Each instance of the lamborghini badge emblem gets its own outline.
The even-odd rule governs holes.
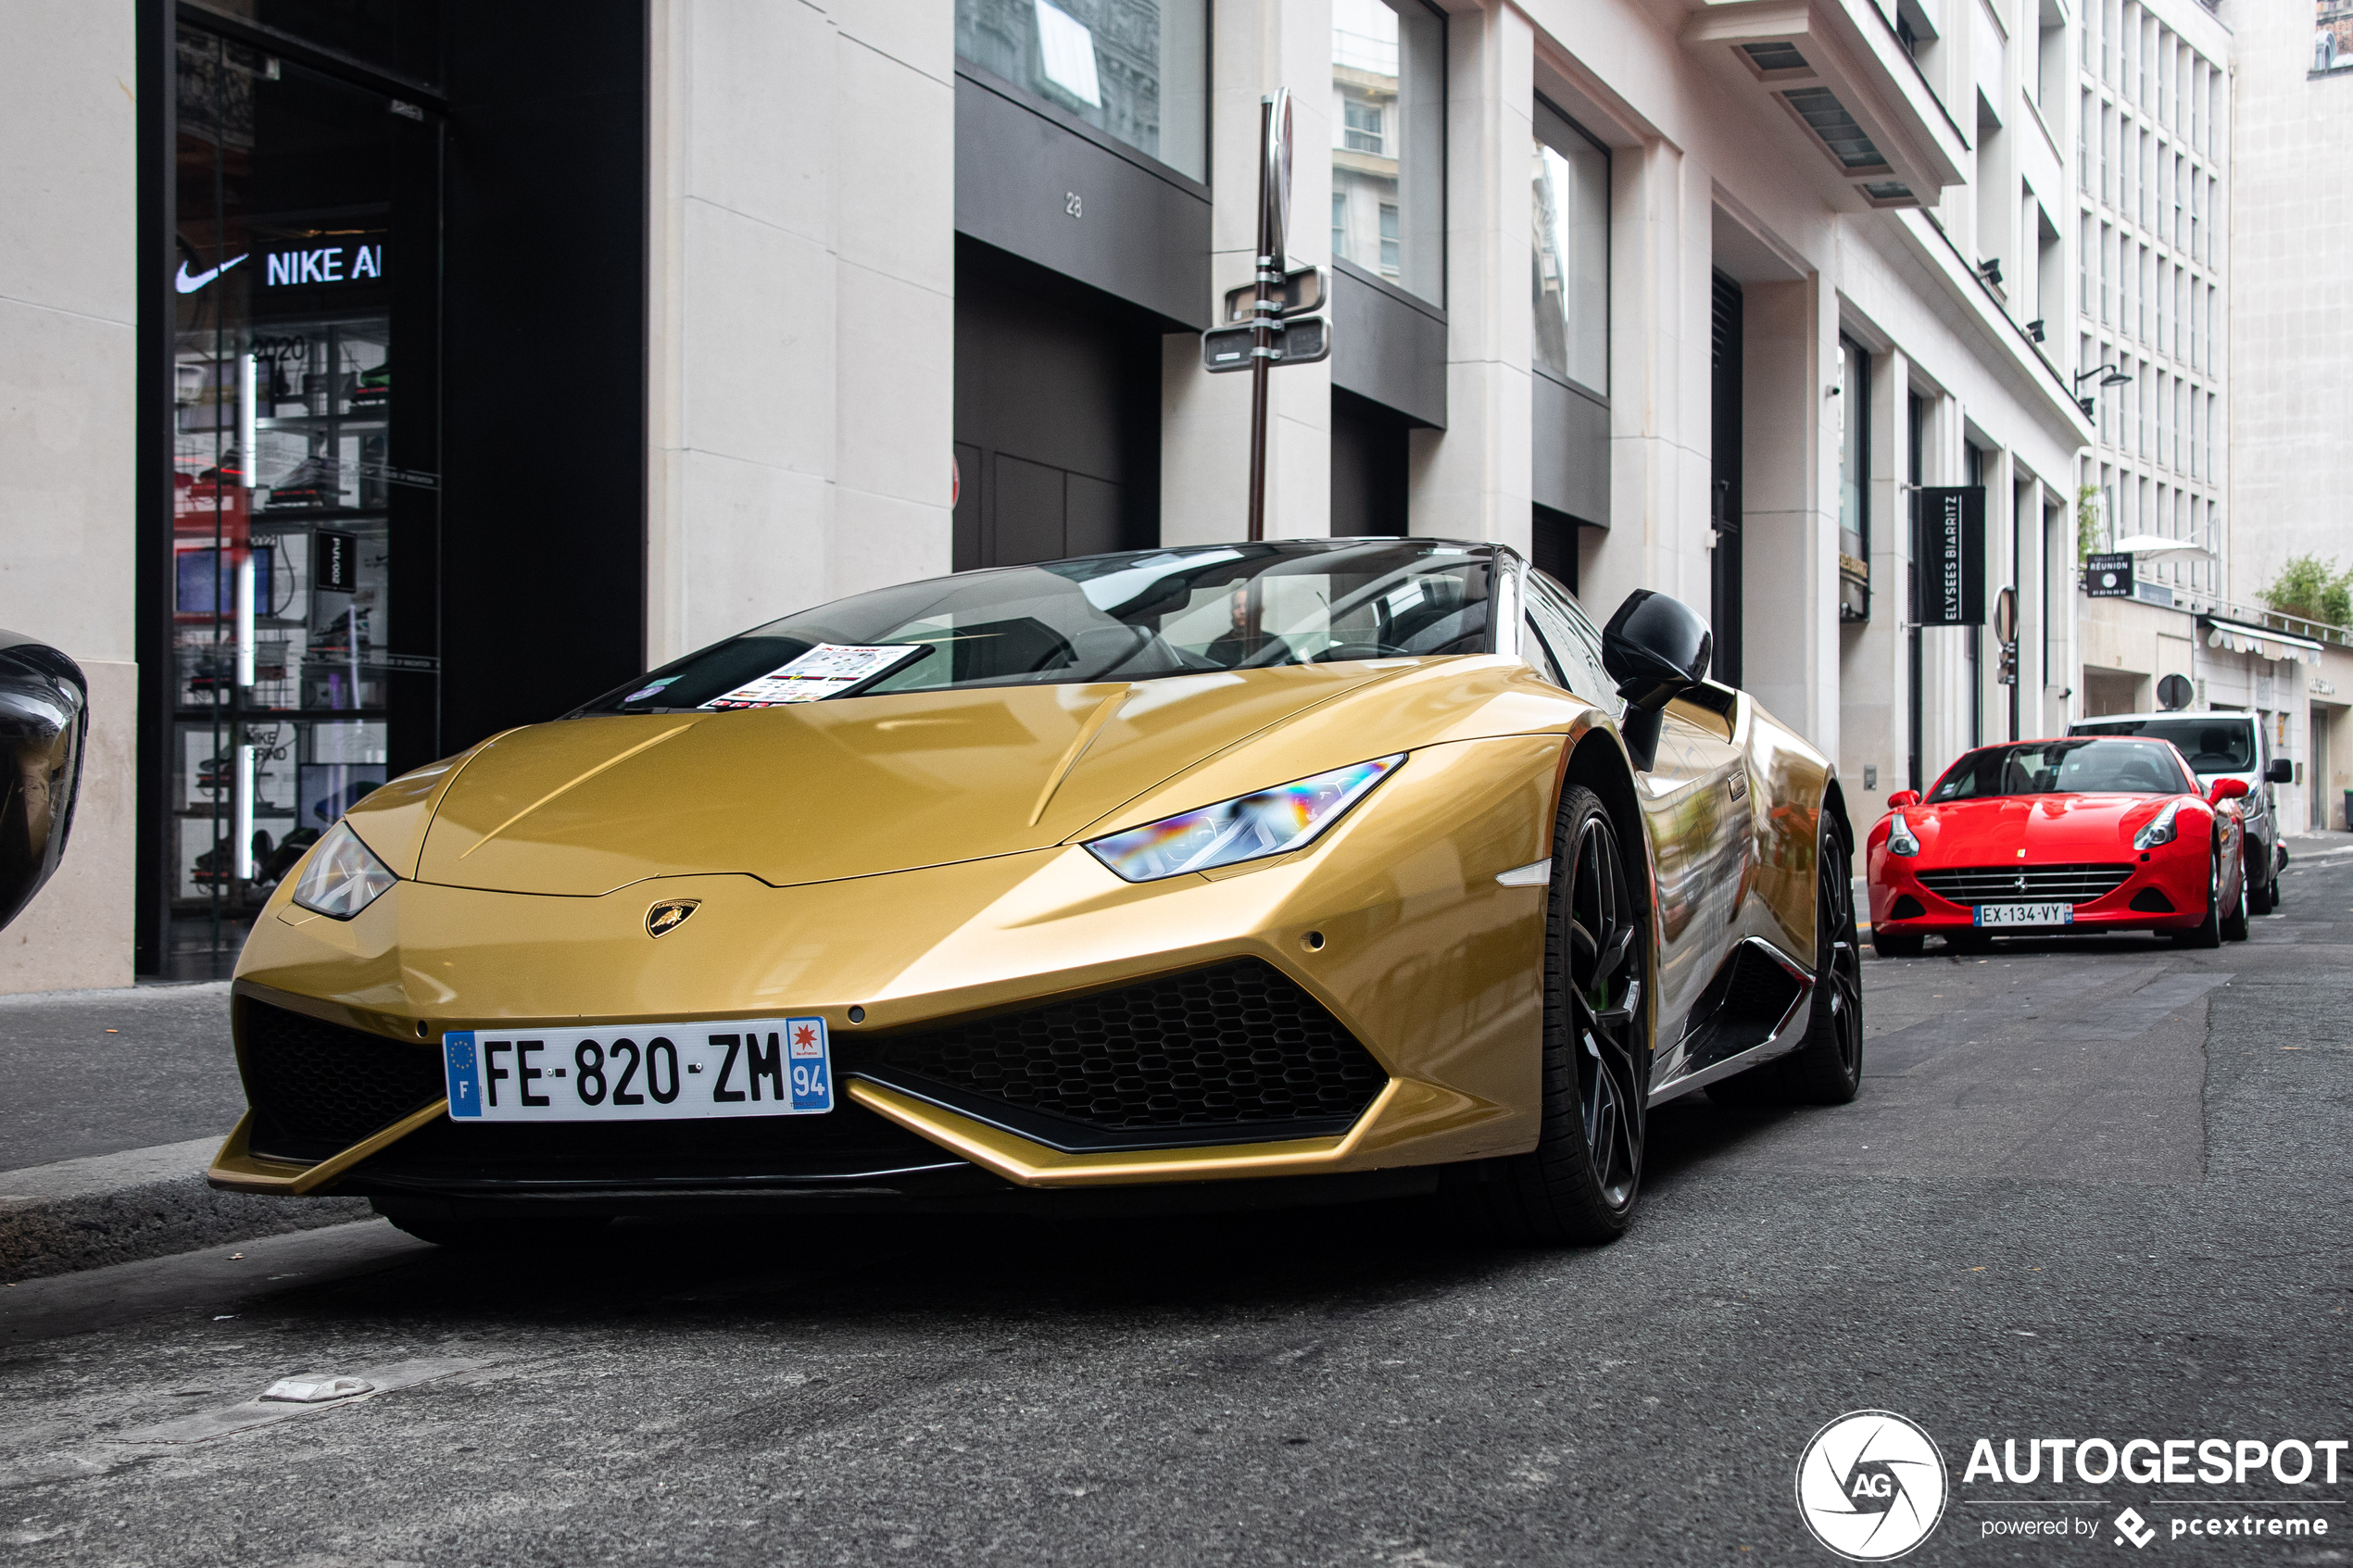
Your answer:
[[[648,937],[659,938],[676,929],[698,908],[698,900],[662,900],[649,907],[644,919]]]

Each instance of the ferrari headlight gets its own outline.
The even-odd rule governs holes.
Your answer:
[[[1890,853],[1901,857],[1917,857],[1920,851],[1920,843],[1910,829],[1903,813],[1899,810],[1894,814],[1891,822],[1887,847]]]
[[[320,840],[307,859],[292,897],[295,904],[337,920],[352,919],[395,884],[397,879],[346,823],[338,822]]]
[[[1401,754],[1339,769],[1180,814],[1084,844],[1101,863],[1126,881],[1138,883],[1220,867],[1282,853],[1306,845],[1405,760]]]
[[[2177,835],[2176,815],[2182,803],[2179,799],[2170,803],[2137,832],[2133,842],[2135,850],[2145,851],[2173,841]]]

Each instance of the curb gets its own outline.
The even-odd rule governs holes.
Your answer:
[[[201,1247],[336,1224],[370,1217],[371,1210],[364,1198],[283,1198],[215,1191],[204,1175],[220,1140],[209,1137],[0,1173],[0,1280],[31,1279],[191,1250]]]

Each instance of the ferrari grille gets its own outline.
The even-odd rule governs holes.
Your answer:
[[[440,1098],[447,1090],[438,1046],[397,1041],[246,999],[239,1007],[245,1085],[257,1116],[256,1152],[278,1149],[310,1159],[342,1149]]]
[[[1328,1010],[1269,963],[1249,960],[875,1043],[863,1074],[993,1120],[1064,1148],[1096,1148],[1316,1135],[1342,1131],[1361,1116],[1388,1082],[1385,1072]]]
[[[1919,872],[1919,882],[1944,898],[1966,906],[2029,900],[2088,903],[2114,890],[2129,877],[2133,868],[2128,864],[2064,864],[1951,868]]]

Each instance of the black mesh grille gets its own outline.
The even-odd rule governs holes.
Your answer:
[[[2039,901],[2090,902],[2114,890],[2128,878],[2133,868],[2128,864],[2065,864],[1941,869],[1918,872],[1920,883],[1947,900],[1968,906],[2011,901]]]
[[[238,1007],[245,1088],[261,1124],[257,1133],[292,1149],[337,1151],[437,1099],[447,1091],[438,1045],[400,1042],[246,999]]]
[[[974,1099],[1092,1130],[1122,1144],[1234,1128],[1254,1137],[1306,1135],[1346,1128],[1363,1113],[1388,1081],[1379,1065],[1326,1009],[1270,964],[1253,960],[875,1043],[867,1074],[921,1091],[933,1085]]]

